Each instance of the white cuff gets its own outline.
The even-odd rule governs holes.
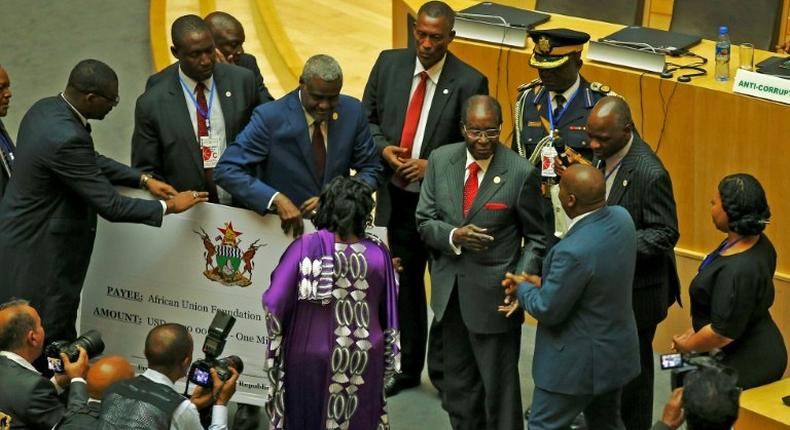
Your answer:
[[[212,420],[210,428],[224,428],[224,426],[227,426],[228,408],[224,405],[214,405],[212,408]]]
[[[167,215],[167,205],[165,201],[161,200],[159,200],[159,201],[162,206],[163,212],[163,216],[166,215]]]
[[[268,210],[273,210],[273,203],[279,192],[275,192],[271,199],[269,201],[267,207]]]
[[[460,255],[462,252],[462,250],[460,246],[456,246],[452,240],[454,233],[457,229],[458,228],[453,228],[450,233],[449,238],[449,244],[451,249],[456,255]]]

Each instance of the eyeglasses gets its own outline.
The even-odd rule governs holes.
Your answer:
[[[490,139],[494,139],[500,136],[501,131],[501,127],[482,130],[478,129],[469,129],[463,124],[463,130],[467,136],[473,139],[480,139],[484,134],[486,138]]]
[[[107,100],[111,102],[112,102],[113,106],[117,106],[119,104],[120,98],[119,96],[115,96],[114,98],[109,97],[102,94],[96,93],[94,93],[94,94]]]

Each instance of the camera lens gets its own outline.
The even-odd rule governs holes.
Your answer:
[[[86,351],[89,358],[90,358],[100,355],[104,350],[105,346],[100,333],[94,329],[86,332],[74,341],[71,346],[72,351],[69,351],[69,358],[72,362],[79,358],[79,350],[76,348],[79,346],[83,347]]]
[[[219,360],[222,365],[236,369],[239,374],[243,373],[244,365],[242,360],[239,356],[233,355],[225,357]]]

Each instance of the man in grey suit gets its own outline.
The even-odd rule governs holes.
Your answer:
[[[633,285],[633,309],[636,320],[639,340],[641,371],[638,376],[623,388],[622,415],[627,430],[643,430],[651,427],[653,403],[653,355],[652,344],[657,325],[666,318],[668,309],[675,300],[679,301],[679,282],[675,265],[674,248],[679,238],[676,207],[669,174],[660,160],[648,145],[635,132],[630,110],[624,99],[610,96],[600,99],[588,117],[587,130],[590,146],[594,154],[594,162],[600,166],[606,178],[607,205],[620,205],[629,212],[636,227],[637,247],[636,269]]]
[[[171,29],[173,44],[171,51],[179,61],[149,78],[146,91],[138,98],[135,111],[135,126],[132,141],[132,163],[134,167],[162,178],[177,189],[193,189],[209,192],[210,202],[231,204],[231,195],[217,189],[213,179],[213,170],[222,153],[249,121],[253,110],[260,102],[252,73],[246,69],[226,64],[216,64],[215,47],[211,34],[201,18],[195,15],[186,15],[175,20]]]
[[[14,154],[14,147],[13,142],[6,130],[2,120],[0,120],[0,199],[2,199],[6,187],[12,173]],[[12,95],[10,87],[11,85],[10,79],[5,69],[0,65],[0,117],[6,117]]]
[[[568,233],[549,252],[544,261],[542,278],[532,274],[507,274],[504,284],[509,298],[517,291],[518,301],[500,310],[512,312],[518,303],[538,321],[532,372],[535,385],[529,430],[567,429],[578,414],[583,411],[589,429],[624,429],[619,415],[621,387],[639,373],[639,361],[636,325],[631,308],[631,293],[636,255],[636,238],[634,224],[627,212],[621,207],[606,207],[604,177],[595,167],[575,165],[567,169],[560,183],[560,202],[571,221]]]
[[[45,345],[45,334],[41,319],[35,309],[23,300],[15,300],[0,304],[0,377],[3,387],[0,391],[0,419],[4,419],[11,429],[52,429],[61,419],[67,410],[58,397],[58,393],[63,391],[66,386],[70,386],[68,410],[76,410],[87,403],[88,398],[84,376],[88,367],[87,353],[81,346],[79,359],[72,364],[64,353],[60,356],[64,363],[64,373],[57,374],[49,380],[42,376],[31,364],[41,355]]]
[[[401,259],[403,270],[400,274],[398,305],[399,313],[410,317],[401,319],[402,373],[386,384],[387,395],[393,395],[402,389],[419,385],[424,362],[427,331],[427,312],[424,276],[428,250],[421,246],[414,219],[414,214],[428,158],[433,150],[441,146],[463,140],[459,127],[461,106],[471,95],[488,94],[487,78],[447,50],[454,37],[454,12],[446,3],[431,0],[419,8],[413,30],[415,48],[386,50],[381,53],[370,74],[363,97],[373,138],[384,161],[384,184],[378,189],[375,221],[376,225],[387,227],[390,248],[393,256]],[[429,360],[428,365],[432,382],[437,385],[441,377],[439,364]],[[431,335],[432,345],[436,336]]]
[[[496,100],[488,96],[474,96],[465,103],[462,113],[464,142],[444,146],[434,151],[430,157],[416,212],[419,233],[431,253],[432,307],[438,323],[434,332],[441,337],[440,351],[429,348],[429,356],[441,354],[445,375],[441,385],[442,405],[449,414],[453,429],[523,429],[518,369],[522,313],[508,318],[496,311],[505,296],[499,284],[504,273],[512,271],[538,273],[544,249],[538,173],[529,162],[501,145],[498,138],[501,130],[501,108]]]

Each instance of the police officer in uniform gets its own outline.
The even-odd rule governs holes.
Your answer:
[[[592,161],[592,151],[589,147],[585,127],[589,113],[598,100],[607,95],[615,95],[608,86],[595,82],[590,83],[578,73],[583,63],[581,55],[584,44],[591,38],[589,34],[568,29],[531,30],[530,35],[535,45],[529,64],[538,70],[539,78],[520,86],[516,102],[512,149],[538,166],[541,161],[541,143],[552,144],[546,137],[555,129],[554,135],[560,139],[562,144],[588,161]],[[547,250],[556,242],[554,212],[545,187],[544,219],[546,223]]]

